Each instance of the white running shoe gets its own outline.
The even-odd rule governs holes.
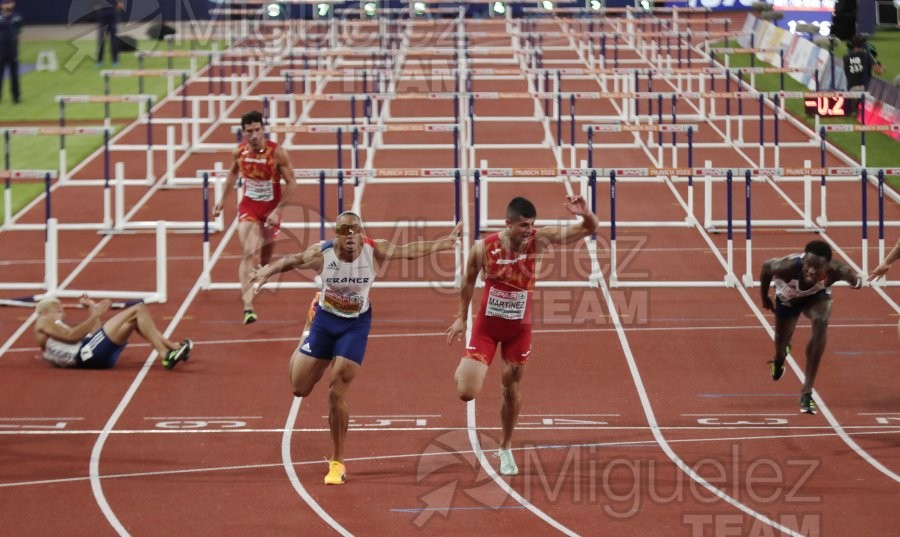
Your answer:
[[[500,448],[498,451],[500,459],[500,474],[507,476],[512,476],[517,475],[519,471],[514,459],[511,449],[506,449]]]

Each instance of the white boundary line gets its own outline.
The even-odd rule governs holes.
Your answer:
[[[135,478],[190,474],[239,470],[273,468],[285,465],[283,461],[278,463],[267,463],[156,471],[109,474],[100,477],[104,480]],[[729,442],[756,440],[813,438],[819,438],[837,436],[834,432],[824,433],[796,434],[789,435],[703,438],[675,439],[668,441],[672,443]],[[632,441],[541,445],[527,447],[532,450],[558,449],[562,447],[633,447],[656,446],[655,440],[636,440]],[[350,458],[348,461],[375,461],[438,456],[453,456],[472,453],[467,451],[447,451],[428,453],[407,453]],[[89,476],[38,480],[5,483],[0,483],[0,489],[28,486],[36,486],[85,481],[90,480]],[[862,431],[854,434],[858,436],[893,434],[898,431]],[[321,460],[293,461],[292,466],[309,466],[322,464]],[[278,432],[282,429],[264,430],[259,432]],[[306,428],[295,431],[306,432]],[[171,431],[185,433],[188,431]],[[311,432],[322,432],[320,430],[310,431]]]
[[[303,398],[295,397],[292,402],[282,438],[281,445],[281,451],[282,465],[292,486],[301,498],[323,521],[340,534],[346,537],[353,535],[347,530],[322,507],[309,493],[301,482],[296,472],[297,463],[292,461],[291,450],[291,439],[294,431],[293,425],[296,421]]]
[[[694,481],[708,490],[716,497],[728,503],[748,515],[776,529],[793,537],[804,537],[798,533],[740,502],[709,482],[702,476],[697,473],[678,456],[663,435],[654,413],[634,356],[631,351],[629,341],[617,314],[612,317],[619,336],[619,340],[635,385],[637,394],[654,438],[667,457],[684,473]],[[599,279],[600,291],[611,313],[616,311],[609,288],[604,279]]]

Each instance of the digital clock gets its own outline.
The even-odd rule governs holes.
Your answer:
[[[804,98],[804,104],[807,115],[815,115],[833,117],[842,117],[846,115],[845,106],[846,99],[843,97],[837,97],[820,96],[813,98]]]

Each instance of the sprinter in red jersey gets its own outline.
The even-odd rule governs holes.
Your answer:
[[[536,274],[541,254],[548,245],[573,243],[594,233],[598,223],[597,217],[587,209],[585,201],[579,196],[568,196],[564,207],[582,220],[570,226],[549,226],[538,229],[534,227],[536,207],[526,198],[515,197],[506,209],[506,229],[476,242],[468,258],[465,277],[460,292],[458,315],[446,332],[449,343],[465,334],[468,313],[478,275],[483,274],[485,285],[481,306],[474,323],[471,336],[455,374],[459,397],[464,401],[473,400],[481,390],[489,366],[499,344],[504,362],[502,375],[503,395],[501,412],[502,432],[499,454],[501,460],[500,471],[503,475],[517,475],[518,469],[511,452],[511,439],[521,405],[520,383],[531,348],[531,306]]]
[[[290,201],[295,182],[293,168],[285,150],[273,141],[266,141],[262,116],[257,110],[242,115],[241,122],[244,141],[232,153],[233,160],[221,199],[215,205],[213,216],[217,217],[222,211],[224,202],[237,181],[238,173],[243,180],[241,200],[238,209],[238,230],[242,248],[242,256],[239,269],[243,307],[243,324],[252,324],[258,317],[253,306],[254,295],[250,274],[255,267],[268,264],[274,249],[274,238],[279,234],[282,210]]]

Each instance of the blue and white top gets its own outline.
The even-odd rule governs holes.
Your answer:
[[[85,340],[83,340],[73,343],[66,343],[48,336],[42,355],[43,359],[58,367],[66,368],[70,367],[74,367],[78,365],[78,357]],[[67,326],[61,320],[57,320],[56,325]]]
[[[800,284],[802,277],[802,254],[796,254],[796,268],[793,276],[788,282],[777,277],[773,278],[776,296],[783,304],[790,305],[792,300],[799,299],[815,295],[822,292],[830,294],[831,290],[830,286],[826,286],[827,274],[823,274],[822,278],[808,289],[800,290]]]
[[[323,269],[321,275],[323,290],[320,295],[319,306],[323,310],[343,318],[356,318],[370,309],[370,303],[368,297],[372,285],[376,277],[376,270],[374,256],[375,241],[363,235],[362,240],[362,250],[354,262],[346,262],[339,259],[333,245],[333,241],[326,242],[322,247],[323,261]]]

